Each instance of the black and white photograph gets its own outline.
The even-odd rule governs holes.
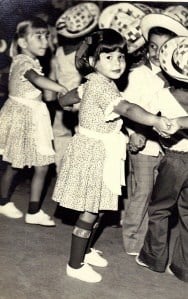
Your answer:
[[[144,1],[40,0],[0,0],[0,299],[186,299],[188,295],[188,1]]]

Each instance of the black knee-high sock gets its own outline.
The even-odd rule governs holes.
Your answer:
[[[0,198],[0,205],[2,206],[8,203],[9,201],[10,203],[10,198],[6,197],[8,198]]]
[[[77,269],[81,267],[81,263],[84,261],[84,257],[88,240],[90,236],[93,223],[88,223],[79,219],[78,220],[73,230],[72,237],[71,250],[70,254],[69,265],[73,268]]]
[[[28,213],[30,214],[34,214],[38,212],[40,208],[40,203],[38,202],[29,202]]]
[[[93,228],[89,239],[88,242],[86,250],[86,254],[90,252],[91,246],[92,248],[97,238],[95,237],[97,237],[97,233],[99,226],[100,225],[103,214],[104,213],[101,213],[93,226]]]

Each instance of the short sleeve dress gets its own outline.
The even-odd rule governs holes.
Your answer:
[[[113,193],[105,183],[103,177],[104,163],[106,153],[104,143],[103,141],[83,134],[79,131],[72,137],[62,162],[62,167],[58,176],[52,198],[62,206],[71,209],[81,211],[87,211],[96,213],[100,210],[117,210],[118,207],[117,194]],[[79,115],[79,126],[85,129],[89,132],[94,132],[98,134],[107,135],[115,131],[120,120],[120,118],[117,114],[112,121],[106,121],[105,114],[109,107],[114,105],[120,97],[120,94],[114,82],[101,75],[96,73],[93,73],[87,76],[87,81],[84,85],[83,95],[80,106]],[[120,124],[119,131],[121,126]]]
[[[9,79],[9,98],[8,98],[0,111],[0,153],[4,161],[10,162],[14,168],[22,168],[25,166],[31,167],[32,166],[44,166],[54,162],[54,151],[52,145],[52,141],[53,137],[49,113],[45,103],[42,100],[42,96],[41,91],[24,77],[25,71],[32,69],[42,75],[41,71],[41,67],[38,60],[23,54],[20,54],[14,57],[10,70]]]

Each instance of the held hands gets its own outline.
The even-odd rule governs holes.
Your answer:
[[[169,119],[165,117],[160,117],[160,118],[153,128],[159,135],[165,138],[170,138],[170,135],[172,135],[177,132],[180,128],[180,124],[179,126],[177,118],[173,119]]]
[[[65,86],[61,85],[61,90],[58,95],[58,97],[58,99],[60,95],[61,96],[65,95],[68,91],[68,90]]]

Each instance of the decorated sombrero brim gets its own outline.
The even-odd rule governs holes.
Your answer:
[[[178,80],[183,81],[188,83],[188,37],[182,36],[178,37],[176,37],[169,40],[161,47],[159,57],[161,68],[169,75],[174,78]]]
[[[100,12],[99,7],[94,3],[89,2],[87,3],[81,3],[69,8],[60,16],[56,22],[56,27],[57,33],[64,36],[68,38],[72,38],[79,37],[85,35],[94,29],[97,25]]]
[[[144,3],[134,3],[134,6],[140,9],[146,14],[152,13],[155,12],[155,8],[152,7]]]
[[[186,27],[188,26],[188,8],[182,5],[170,5],[172,6],[168,6],[165,10],[165,14],[170,15],[168,16],[173,16],[178,19],[181,23],[182,24]]]
[[[141,19],[145,16],[145,12],[139,8],[129,3],[117,3],[119,4],[114,4],[107,7],[102,11],[100,16],[99,19],[99,27],[100,29],[107,28],[111,28],[117,31],[123,35],[127,41],[128,46],[128,50],[131,54],[133,52],[144,45],[145,41],[142,35],[140,24]]]
[[[177,35],[182,36],[188,36],[188,31],[185,26],[181,24],[181,22],[174,18],[166,14],[162,13],[153,13],[151,14],[145,15],[141,21],[141,28],[143,35],[146,40],[148,40],[148,35],[150,30],[155,27],[161,27],[169,30],[173,32]]]

